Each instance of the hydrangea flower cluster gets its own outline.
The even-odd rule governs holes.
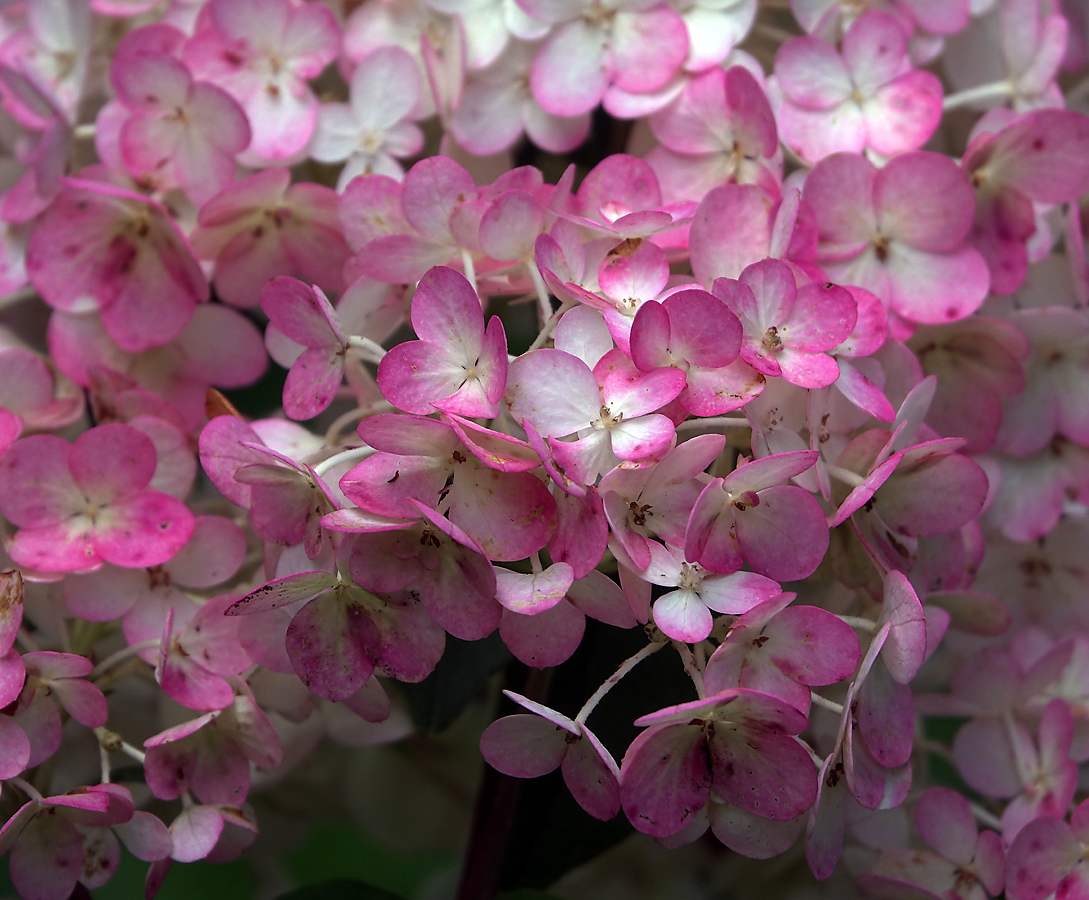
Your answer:
[[[791,1],[738,0],[15,0],[0,7],[0,784],[0,850],[23,900],[68,900],[108,883],[126,850],[148,864],[145,896],[154,898],[174,862],[231,860],[261,840],[254,799],[308,765],[328,741],[376,746],[411,734],[411,686],[476,678],[465,694],[503,686],[508,711],[471,736],[494,773],[484,777],[458,898],[494,898],[519,781],[559,771],[574,800],[593,819],[620,817],[665,848],[722,846],[748,859],[805,858],[809,895],[1041,900],[1089,895],[1089,580],[1083,559],[1089,531],[1089,105],[1089,10],[1083,0]],[[626,741],[602,724],[644,664],[677,675],[658,696],[637,696]],[[562,671],[612,670],[571,705],[534,672]],[[274,413],[232,392],[286,371]]]

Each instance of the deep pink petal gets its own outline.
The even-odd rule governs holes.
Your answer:
[[[485,760],[495,769],[513,777],[524,778],[534,778],[547,774],[558,767],[568,751],[567,737],[569,733],[555,724],[535,715],[515,715],[505,717],[494,722],[485,730],[480,739],[480,751]]]
[[[711,782],[707,742],[702,728],[683,725],[664,725],[644,731],[628,748],[622,765],[621,784],[621,799],[624,811],[636,829],[656,837],[666,837],[680,831],[708,800]]]
[[[817,794],[817,772],[809,755],[797,740],[787,735],[763,733],[743,728],[732,729],[719,726],[710,744],[715,790],[726,800],[753,814],[778,821],[794,819],[812,806]]]
[[[101,511],[91,534],[91,540],[98,554],[107,562],[126,567],[149,567],[167,562],[190,540],[194,526],[193,515],[182,502],[165,494],[153,491],[146,491],[123,503],[113,504]]]
[[[555,606],[537,615],[528,616],[505,610],[500,623],[500,634],[509,649],[523,664],[536,668],[544,668],[565,662],[574,653],[582,639],[585,629],[585,616],[565,599]]]
[[[564,780],[575,799],[584,810],[599,820],[607,821],[618,813],[621,805],[618,775],[614,762],[611,769],[602,757],[600,745],[596,745],[585,736],[572,745],[561,763]]]
[[[367,650],[377,642],[378,635],[363,599],[365,593],[356,589],[335,591],[318,597],[308,603],[293,619],[287,633],[287,650],[293,666],[303,683],[318,695],[331,700],[342,700],[353,695],[371,675],[376,662]]]

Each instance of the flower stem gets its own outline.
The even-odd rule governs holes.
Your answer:
[[[609,677],[595,692],[587,701],[577,715],[575,721],[580,724],[584,724],[603,697],[633,669],[638,664],[665,646],[665,642],[655,642],[647,645],[631,657],[623,662],[614,674]]]
[[[846,484],[856,487],[860,485],[865,481],[864,477],[848,469],[832,464],[825,464],[829,475]]]
[[[97,678],[114,667],[132,657],[146,650],[157,649],[160,645],[162,639],[152,638],[133,644],[118,651],[107,657],[95,666],[90,676],[92,680]]]
[[[1001,81],[978,86],[950,95],[943,100],[943,111],[947,111],[976,103],[982,101],[987,101],[995,99],[1007,99],[1013,95],[1015,87],[1008,81]]]
[[[811,691],[811,701],[814,705],[822,707],[839,715],[842,715],[844,708],[841,704],[831,701],[816,693]]]
[[[676,640],[672,642],[674,647],[681,659],[685,671],[693,681],[699,699],[705,699],[705,689],[702,672],[698,666],[691,650],[687,644]]]
[[[461,248],[461,257],[463,265],[465,277],[470,283],[475,293],[479,296],[474,264],[470,253],[466,248]]]
[[[321,477],[332,468],[346,461],[356,461],[364,459],[375,453],[374,447],[365,446],[347,449],[337,453],[312,467],[317,476]]]
[[[23,792],[31,799],[37,801],[43,799],[41,793],[29,783],[21,778],[17,777],[6,779],[7,783],[15,787]]]
[[[844,615],[837,616],[851,627],[872,633],[876,630],[876,623],[868,618]]]
[[[688,419],[676,427],[677,431],[701,430],[712,431],[720,427],[751,427],[749,420],[743,417],[721,416],[719,417],[712,417]]]
[[[541,331],[528,349],[531,351],[538,349],[543,346],[552,335],[561,316],[577,304],[573,301],[566,301],[553,315],[546,317],[544,326]]]
[[[348,339],[348,347],[355,350],[363,358],[375,363],[380,363],[387,351],[374,341],[363,336],[357,335],[351,335]]]

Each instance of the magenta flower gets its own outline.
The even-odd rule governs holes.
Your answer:
[[[179,500],[148,488],[155,471],[156,455],[152,442],[144,434],[127,425],[107,424],[85,432],[72,444],[52,435],[33,436],[15,443],[0,460],[0,512],[19,529],[8,552],[19,564],[45,571],[78,571],[98,568],[104,561],[127,567],[145,567],[164,563],[187,543],[195,526],[192,514]]]
[[[761,458],[740,466],[724,478],[715,478],[704,488],[691,512],[685,539],[685,559],[698,562],[709,571],[726,574],[738,571],[745,561],[758,573],[782,582],[810,576],[823,558],[828,546],[828,527],[819,505],[808,492],[799,487],[781,483],[813,466],[817,456],[816,451],[794,451]]]
[[[740,353],[742,359],[766,376],[781,376],[790,383],[812,389],[826,387],[839,379],[839,366],[827,352],[837,347],[853,332],[857,318],[857,304],[849,292],[830,283],[797,285],[790,267],[778,260],[769,259],[748,267],[741,273],[739,280],[717,279],[711,290],[741,321],[744,331]]]
[[[758,817],[781,821],[793,819],[811,807],[817,794],[817,773],[809,754],[793,736],[806,728],[808,717],[775,697],[748,689],[730,689],[710,698],[677,705],[640,718],[635,724],[649,727],[629,746],[621,768],[621,799],[625,813],[636,829],[659,838],[677,834],[707,802],[712,788],[724,800]]]
[[[412,325],[420,340],[402,343],[384,356],[378,370],[379,387],[390,402],[411,413],[427,415],[436,409],[469,417],[494,417],[499,411],[498,403],[506,386],[507,366],[506,339],[500,319],[492,316],[486,329],[477,294],[463,275],[450,268],[434,267],[420,282],[411,307]]]

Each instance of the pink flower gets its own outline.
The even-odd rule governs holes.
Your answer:
[[[512,777],[531,778],[542,776],[560,767],[566,784],[581,807],[597,819],[609,820],[620,810],[619,769],[610,753],[584,723],[579,722],[512,692],[506,691],[507,696],[534,714],[508,716],[493,722],[482,734],[480,744],[481,754],[492,767]]]
[[[582,0],[568,0],[558,3],[545,3],[538,0],[521,0],[520,5],[532,18],[555,27],[537,50],[529,80],[535,97],[546,111],[562,116],[572,116],[589,111],[601,101],[607,87],[613,84],[627,91],[646,93],[663,87],[682,65],[688,53],[688,38],[684,23],[676,11],[664,4],[651,5],[623,0],[616,0],[592,5]]]
[[[790,267],[778,260],[769,259],[745,268],[738,281],[717,279],[712,291],[741,321],[744,331],[740,353],[742,359],[766,376],[781,376],[790,383],[812,389],[827,387],[839,378],[839,366],[827,352],[834,349],[853,332],[857,318],[857,304],[848,291],[830,283],[797,285]]]
[[[336,57],[340,33],[332,13],[320,4],[293,5],[287,0],[212,0],[196,34],[185,46],[183,58],[197,78],[214,83],[233,96],[245,110],[253,130],[252,151],[261,158],[280,159],[294,155],[308,144],[317,122],[319,102],[306,83]]]
[[[341,270],[350,253],[341,233],[338,215],[338,196],[334,190],[308,181],[292,184],[289,170],[274,168],[245,177],[224,189],[202,207],[192,238],[195,251],[203,259],[215,260],[214,285],[221,298],[234,306],[257,306],[263,285],[276,275],[293,275],[333,292],[343,288]]]
[[[907,37],[899,21],[884,12],[870,11],[857,18],[844,37],[840,55],[827,43],[815,37],[794,38],[783,44],[776,55],[775,73],[784,98],[778,116],[784,141],[811,163],[838,151],[860,152],[867,148],[887,157],[922,147],[941,120],[942,85],[937,77],[929,72],[912,69],[906,57]]]
[[[946,896],[953,892],[966,900],[978,900],[999,895],[1004,887],[1006,854],[1001,838],[992,830],[979,832],[967,801],[952,789],[935,787],[928,790],[919,798],[914,815],[916,828],[931,850],[906,850],[881,853],[870,872],[859,879],[863,887],[880,895],[887,890],[921,888],[933,895]]]
[[[34,436],[15,443],[0,460],[0,512],[18,528],[9,552],[19,564],[46,571],[75,571],[98,568],[103,562],[132,567],[143,567],[165,563],[188,541],[194,526],[193,516],[182,503],[171,496],[147,489],[155,470],[156,454],[151,440],[128,425],[108,424],[84,432],[73,444],[53,435]]]
[[[166,800],[175,799],[190,791],[203,803],[223,803],[237,806],[246,798],[250,784],[250,762],[269,770],[278,766],[283,758],[282,745],[270,722],[255,701],[249,687],[240,679],[233,679],[234,700],[226,707],[168,729],[146,740],[145,774],[148,786],[156,797]]]
[[[983,258],[966,242],[975,214],[970,183],[950,159],[938,154],[919,151],[899,155],[880,170],[862,156],[845,153],[825,157],[807,177],[803,197],[817,215],[820,242],[816,260],[837,283],[860,286],[875,293],[891,310],[914,322],[937,323],[963,318],[977,309],[988,291],[989,277]]]
[[[709,190],[726,182],[757,185],[769,194],[777,194],[782,177],[782,161],[775,118],[763,87],[745,67],[738,65],[724,71],[716,66],[692,78],[675,101],[649,117],[650,127],[662,146],[652,150],[646,157],[662,184],[664,194],[671,200],[701,200]]]
[[[786,593],[768,599],[750,608],[733,623],[726,639],[709,658],[704,674],[706,691],[711,695],[732,687],[742,687],[761,691],[779,697],[808,715],[810,704],[810,687],[838,682],[854,673],[861,655],[858,637],[852,629],[832,613],[814,606],[789,606],[795,595]]]
[[[185,239],[162,205],[150,198],[97,181],[70,179],[36,226],[27,244],[27,269],[32,281],[47,302],[59,310],[74,310],[88,295],[97,303],[105,329],[123,350],[137,352],[164,344],[181,334],[198,303],[208,299],[208,284]]]
[[[319,288],[307,286],[295,279],[280,275],[266,284],[261,294],[261,306],[271,321],[267,341],[277,341],[279,334],[303,348],[291,364],[283,394],[284,412],[293,419],[308,419],[320,413],[332,402],[342,382],[349,341],[331,304]]]
[[[732,615],[746,613],[780,593],[780,585],[770,579],[753,573],[739,572],[723,575],[705,571],[699,564],[686,561],[682,549],[649,542],[650,564],[638,575],[653,584],[677,588],[656,598],[652,609],[654,621],[667,637],[694,644],[707,638],[713,625],[712,611]]]
[[[698,562],[709,571],[726,574],[738,571],[745,561],[758,573],[780,581],[802,579],[816,570],[828,547],[828,528],[819,505],[806,490],[780,483],[808,469],[816,461],[816,451],[795,451],[766,457],[741,465],[726,477],[713,479],[703,490],[690,515],[685,539],[685,559]]]
[[[494,417],[499,411],[498,403],[506,386],[507,366],[506,339],[500,319],[492,316],[486,330],[478,296],[463,275],[448,267],[434,267],[420,282],[411,307],[412,325],[420,340],[402,343],[384,356],[378,370],[378,385],[391,403],[411,413],[427,415],[436,409],[469,417]]]
[[[119,131],[121,156],[132,175],[139,179],[147,173],[154,173],[158,182],[180,185],[198,203],[205,202],[232,182],[235,176],[235,155],[250,145],[250,124],[238,104],[222,89],[206,82],[195,82],[183,64],[165,55],[135,54],[117,55],[111,70],[111,81],[120,101],[131,113]]]
[[[710,698],[677,705],[640,718],[635,724],[648,727],[627,750],[621,768],[621,799],[625,813],[636,829],[656,837],[667,837],[680,831],[708,800],[712,789],[723,799],[758,817],[784,822],[803,814],[814,802],[817,790],[817,772],[809,755],[794,736],[807,726],[807,717],[785,703],[759,691],[733,688]]]
[[[578,484],[592,484],[598,475],[609,470],[621,459],[639,459],[652,456],[666,448],[674,433],[672,421],[655,411],[677,397],[685,385],[684,373],[675,368],[662,368],[643,374],[623,355],[599,362],[597,369],[603,377],[600,384],[586,364],[572,355],[559,350],[540,349],[524,355],[511,365],[505,402],[516,420],[530,426],[544,438],[561,438],[576,433],[576,441],[549,440],[553,458]]]
[[[135,811],[130,791],[121,785],[108,783],[73,789],[65,794],[44,798],[36,797],[19,809],[0,830],[0,848],[11,848],[9,867],[12,881],[20,896],[37,900],[66,900],[80,884],[86,889],[98,888],[107,883],[116,871],[121,857],[119,838],[136,857],[145,861],[165,859],[172,850],[171,837],[163,823],[149,812]]]

